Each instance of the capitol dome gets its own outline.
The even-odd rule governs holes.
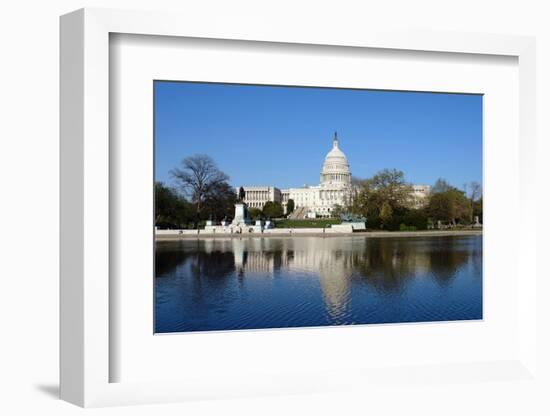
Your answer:
[[[328,184],[334,184],[351,185],[351,171],[346,156],[339,147],[339,142],[336,132],[333,139],[333,146],[326,156],[321,172],[320,179],[321,185]]]

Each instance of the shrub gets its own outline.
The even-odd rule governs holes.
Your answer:
[[[418,229],[414,226],[408,226],[403,223],[401,223],[399,227],[399,230],[402,231],[415,231]]]
[[[428,217],[424,210],[415,209],[411,209],[406,212],[403,217],[403,223],[409,226],[413,226],[419,230],[423,230],[427,229],[428,223]]]
[[[265,219],[265,217],[262,211],[258,208],[249,208],[248,211],[248,215],[250,219],[254,221],[260,219]]]
[[[367,217],[367,227],[371,229],[380,229],[381,225],[380,217],[372,215],[374,216]]]
[[[267,218],[279,218],[283,216],[283,208],[282,206],[279,202],[267,201],[263,208],[263,215]]]

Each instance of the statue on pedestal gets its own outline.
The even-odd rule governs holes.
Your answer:
[[[244,202],[244,201],[246,194],[244,188],[242,186],[239,188],[238,197],[238,202]]]
[[[237,203],[236,201],[235,206],[235,213],[234,218],[232,224],[235,225],[249,225],[250,221],[248,217],[248,207],[244,202],[245,196],[245,192],[243,187],[241,186],[239,190]]]

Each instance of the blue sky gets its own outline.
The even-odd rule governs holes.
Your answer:
[[[169,172],[184,158],[197,153],[207,153],[230,178],[231,185],[269,185],[281,188],[318,184],[320,171],[325,155],[331,148],[334,131],[338,132],[340,147],[347,156],[354,177],[368,178],[383,168],[394,168],[404,171],[407,182],[432,185],[440,176],[459,188],[471,181],[482,182],[482,96],[475,95],[313,88],[256,86],[155,81],[155,180],[173,185]]]

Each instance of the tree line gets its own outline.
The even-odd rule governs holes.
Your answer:
[[[427,200],[419,206],[414,200],[412,187],[405,179],[404,172],[394,169],[385,169],[366,179],[354,179],[354,197],[344,206],[336,206],[332,214],[337,217],[344,212],[367,217],[367,228],[374,229],[397,230],[421,230],[437,226],[438,222],[451,227],[472,224],[477,216],[481,224],[483,220],[483,203],[481,185],[475,182],[465,185],[463,191],[453,186],[443,179],[439,179],[432,188]],[[169,171],[175,186],[169,187],[160,182],[155,182],[155,225],[160,228],[196,228],[203,225],[206,220],[211,219],[216,220],[231,219],[234,214],[234,205],[239,197],[229,183],[229,177],[221,171],[208,155],[199,154],[183,159],[179,167]],[[284,207],[278,202],[268,201],[263,208],[249,208],[249,216],[252,220],[284,217]],[[287,203],[287,215],[294,210],[294,201],[290,199]]]
[[[285,215],[284,208],[280,202],[274,201],[267,201],[264,205],[262,209],[258,208],[250,208],[248,211],[249,218],[253,220],[263,220],[267,219],[280,218]],[[291,205],[293,208],[293,200],[288,200]],[[287,214],[293,211],[292,210],[288,210]]]
[[[172,169],[170,173],[174,183],[174,187],[169,187],[160,182],[155,182],[155,225],[160,228],[197,228],[210,218],[220,220],[226,217],[230,218],[234,213],[234,205],[237,198],[234,190],[229,183],[229,177],[219,169],[213,160],[207,155],[199,154],[183,159],[179,167]]]
[[[229,183],[229,176],[220,170],[210,156],[202,154],[198,154],[183,159],[180,165],[169,172],[175,186],[170,187],[161,182],[155,182],[155,225],[160,228],[184,229],[202,227],[207,219],[218,220],[231,219],[234,214],[234,205],[239,197]],[[283,217],[284,213],[283,206],[278,202],[268,201],[262,209],[254,208],[249,208],[249,216],[252,220]],[[289,200],[287,206],[288,214],[294,210],[294,201]],[[242,189],[239,194],[244,193]]]
[[[406,182],[404,172],[394,169],[386,169],[379,172],[369,179],[362,180],[358,179],[354,180],[356,192],[351,204],[347,207],[341,207],[341,211],[346,211],[367,217],[367,227],[373,229],[400,230],[421,230],[437,226],[439,221],[446,226],[454,227],[473,224],[475,215],[482,223],[482,203],[481,186],[476,182],[471,182],[462,190],[452,186],[443,179],[438,179],[432,188],[426,200],[419,204],[414,199],[412,186]]]

